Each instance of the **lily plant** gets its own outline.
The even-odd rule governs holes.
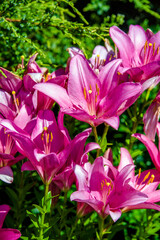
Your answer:
[[[141,86],[136,83],[125,83],[119,84],[119,80],[118,69],[122,61],[120,60],[114,60],[105,65],[98,75],[98,77],[85,58],[85,57],[80,54],[78,54],[71,58],[69,66],[69,75],[68,80],[67,89],[53,83],[41,83],[34,86],[34,88],[54,99],[60,106],[63,113],[68,114],[81,121],[87,122],[92,126],[97,126],[102,123],[106,123],[116,129],[118,129],[119,123],[119,115],[123,113],[129,106],[135,102],[141,91]]]
[[[121,151],[121,159],[118,168],[114,167],[111,162],[111,161],[102,157],[98,157],[94,162],[93,165],[87,164],[83,167],[76,164],[75,170],[75,174],[77,178],[77,191],[71,194],[71,200],[80,203],[78,210],[79,216],[82,216],[89,212],[95,210],[104,220],[109,214],[114,222],[118,220],[122,213],[133,209],[148,208],[160,210],[160,206],[153,203],[160,201],[160,190],[156,190],[160,182],[160,178],[158,170],[148,170],[141,173],[141,169],[138,175],[135,175],[134,171],[135,165],[134,167],[133,161],[129,153],[126,149],[122,148]]]
[[[115,44],[119,51],[118,54],[116,50],[116,57],[122,59],[122,65],[121,74],[126,72],[131,76],[134,81],[143,83],[145,81],[151,78],[154,78],[154,80],[159,82],[160,68],[160,54],[159,50],[160,46],[160,31],[155,34],[150,30],[148,29],[145,31],[141,26],[137,25],[130,25],[128,35],[116,26],[112,26],[110,29],[110,35]]]

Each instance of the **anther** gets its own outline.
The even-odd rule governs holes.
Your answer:
[[[99,94],[100,90],[96,82],[96,90],[99,96]]]
[[[112,53],[109,58],[109,60],[110,62],[113,56]]]
[[[147,184],[149,184],[153,182],[155,177],[153,174],[152,174]]]
[[[141,167],[139,170],[138,179],[140,177],[141,173]]]
[[[155,43],[154,41],[153,48],[153,56],[155,53]]]
[[[150,174],[150,172],[148,172],[144,178],[142,182],[145,182],[146,178],[147,180]]]
[[[84,91],[83,91],[85,99],[86,99],[86,88],[84,86]]]

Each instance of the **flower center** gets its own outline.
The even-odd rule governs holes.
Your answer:
[[[150,174],[150,172],[149,172],[145,175],[141,181],[140,182],[141,172],[141,167],[139,170],[139,173],[137,177],[136,184],[136,188],[139,190],[141,190],[146,186],[153,182],[155,178],[154,174]]]
[[[88,106],[89,114],[93,116],[96,115],[96,106],[98,95],[99,97],[100,90],[97,84],[96,82],[96,87],[95,92],[93,89],[90,83],[89,88],[88,90],[86,87],[84,87],[83,92],[84,97],[87,102]]]
[[[105,65],[106,59],[100,59],[100,55],[99,54],[95,57],[94,62],[94,67],[93,68],[97,76],[99,73],[99,69],[100,67]]]
[[[53,135],[51,131],[49,131],[47,127],[44,127],[42,133],[41,134],[41,138],[43,142],[44,148],[44,150],[46,154],[50,153],[51,148],[51,144],[53,140]]]
[[[152,43],[148,43],[148,41],[146,41],[144,47],[144,52],[143,63],[145,64],[149,63],[149,62],[154,60],[154,58],[156,58],[159,53],[159,45],[156,49],[156,45],[154,41],[153,45]]]
[[[113,185],[110,179],[110,181],[107,181],[107,179],[105,179],[101,181],[101,192],[105,187],[105,193],[107,190],[107,195],[108,197],[113,188]]]

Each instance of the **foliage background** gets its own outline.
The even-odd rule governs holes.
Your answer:
[[[22,74],[21,70],[17,66],[21,61],[21,57],[23,54],[26,65],[30,56],[38,51],[37,63],[42,67],[47,67],[51,72],[59,67],[65,67],[69,55],[66,49],[71,46],[77,46],[83,50],[87,57],[91,57],[94,47],[99,44],[104,45],[105,38],[109,38],[108,30],[110,26],[115,25],[120,26],[121,29],[127,32],[130,24],[140,24],[144,29],[151,28],[154,33],[160,30],[160,3],[156,0],[118,0],[91,0],[85,1],[75,0],[71,1],[65,0],[46,1],[40,0],[36,1],[26,0],[1,0],[0,7],[0,66],[12,71]],[[20,163],[14,167],[15,173],[15,180],[11,187],[4,183],[0,183],[0,192],[1,190],[0,204],[9,204],[12,208],[12,212],[8,215],[5,223],[7,227],[21,228],[22,233],[25,237],[33,226],[30,224],[29,217],[26,218],[26,209],[31,210],[31,204],[42,198],[43,188],[39,187],[40,182],[34,174],[29,179],[30,173],[25,173],[20,176]],[[110,235],[110,239],[127,239],[159,239],[159,232],[160,228],[159,221],[160,214],[150,210],[137,210],[124,215],[114,226],[115,233]],[[129,117],[126,113],[121,119],[121,123],[119,132],[110,129],[108,135],[108,140],[113,146],[116,163],[119,161],[119,148],[126,145],[130,126],[125,125]],[[145,150],[143,144],[136,142],[131,155],[134,156],[137,168],[142,167],[144,171],[148,167],[153,167],[147,152],[142,154]],[[73,136],[81,130],[86,129],[86,124],[66,117],[66,125],[71,126],[70,131],[72,129],[71,135]],[[93,215],[88,223],[84,223],[84,229],[88,229],[91,237],[93,232],[92,227],[95,219]],[[139,132],[143,132],[143,126],[139,125]],[[152,99],[156,94],[157,88],[152,95]],[[103,126],[97,129],[101,133]],[[140,101],[143,102],[143,95]]]
[[[17,0],[2,0],[0,6],[0,65],[13,70],[18,63],[20,63],[22,54],[25,56],[25,64],[30,56],[35,52],[39,52],[39,56],[38,58],[42,64],[53,69],[58,66],[65,66],[68,55],[66,51],[67,48],[74,45],[80,47],[89,56],[90,56],[95,45],[103,43],[104,38],[108,37],[108,27],[115,25],[119,25],[122,29],[127,31],[130,24],[139,24],[146,29],[148,26],[154,31],[158,31],[159,27],[160,13],[160,6],[157,0],[150,1],[146,0],[118,0],[95,0],[85,1],[75,0],[71,1],[67,0],[57,0],[53,1],[49,0],[44,1],[42,0],[35,1],[31,0],[25,0],[21,1]]]

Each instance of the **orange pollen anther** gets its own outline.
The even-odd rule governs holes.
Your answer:
[[[153,48],[153,56],[155,53],[155,43],[154,41]]]
[[[148,48],[148,44],[147,39],[144,46],[144,54],[146,54],[146,49]]]
[[[19,101],[17,97],[16,100],[18,107],[19,105]]]
[[[138,178],[140,178],[141,172],[141,167],[139,170]]]
[[[97,93],[95,96],[95,103],[97,103]]]
[[[101,190],[103,190],[103,188],[106,184],[107,187],[110,187],[109,190],[108,194],[111,192],[109,191],[113,189],[113,186],[110,179],[110,182],[107,182],[106,178],[105,180],[102,180],[101,185]]]
[[[113,56],[112,53],[109,58],[109,60],[110,62]]]
[[[85,99],[86,99],[86,89],[85,86],[83,91]]]
[[[45,78],[45,82],[49,81],[48,80],[48,78],[49,74],[47,74]]]
[[[152,174],[147,184],[149,184],[153,182],[155,178],[154,174]]]
[[[99,94],[100,90],[96,82],[96,90],[99,96]]]
[[[147,180],[150,174],[150,172],[148,172],[144,178],[142,182],[145,182],[146,178]]]

